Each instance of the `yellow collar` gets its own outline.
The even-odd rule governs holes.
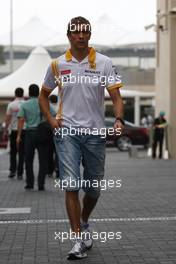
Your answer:
[[[89,51],[88,58],[88,59],[90,67],[90,68],[95,69],[96,69],[96,65],[95,61],[96,57],[96,52],[94,48],[92,47],[91,46]],[[67,50],[65,55],[66,61],[71,61],[72,59],[72,55],[70,50],[71,49]]]

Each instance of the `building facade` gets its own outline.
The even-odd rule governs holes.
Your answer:
[[[176,54],[175,50],[176,44],[176,0],[157,0],[157,53],[156,81],[156,115],[163,109],[166,113],[166,117],[168,121],[168,141],[169,153],[171,158],[176,158]]]

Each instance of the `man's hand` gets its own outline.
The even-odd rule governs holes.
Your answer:
[[[17,135],[16,141],[17,151],[19,148],[19,144],[20,146],[21,139],[20,135]]]
[[[121,131],[121,135],[124,129],[124,126],[121,122],[120,120],[115,120],[114,127],[115,132],[116,130],[120,131],[119,130]]]
[[[155,124],[155,128],[163,128],[167,127],[167,123],[162,124],[156,125]]]
[[[48,121],[50,125],[52,128],[53,129],[60,127],[62,127],[62,122],[63,120],[62,119],[58,119],[51,117],[52,118],[48,119]]]

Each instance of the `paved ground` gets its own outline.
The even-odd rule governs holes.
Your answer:
[[[92,215],[91,221],[91,225],[94,232],[98,232],[99,240],[95,240],[94,247],[88,254],[88,259],[77,262],[82,263],[101,263],[137,264],[141,263],[154,264],[171,264],[176,263],[176,171],[175,169],[176,161],[170,160],[152,160],[144,158],[145,153],[141,152],[139,159],[129,159],[127,153],[120,153],[110,147],[107,151],[106,179],[113,180],[121,179],[122,184],[121,188],[108,188],[108,190],[102,192],[101,198],[96,209]],[[66,259],[67,253],[71,246],[68,240],[63,243],[58,239],[55,239],[55,233],[69,231],[69,227],[64,206],[64,193],[59,189],[54,187],[54,179],[47,179],[46,192],[38,192],[37,188],[33,191],[24,191],[24,181],[12,180],[8,179],[8,154],[0,155],[0,264],[43,264],[70,263]],[[103,242],[108,232],[121,232],[121,240],[106,238],[107,242]],[[18,208],[18,212],[13,211]]]

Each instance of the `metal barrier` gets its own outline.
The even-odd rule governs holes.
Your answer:
[[[132,158],[138,158],[138,151],[137,146],[133,145],[131,145],[128,151],[129,157]]]

